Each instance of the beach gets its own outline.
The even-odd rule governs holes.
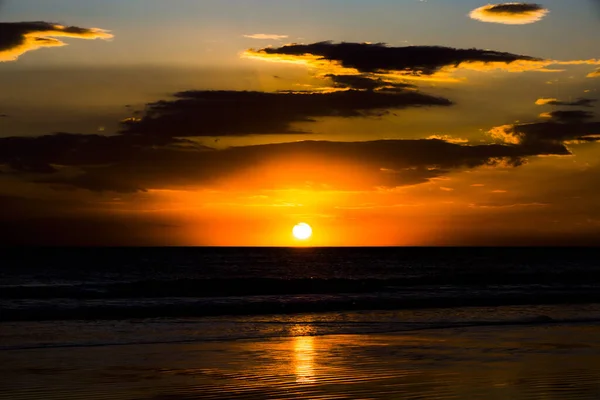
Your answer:
[[[421,329],[403,332],[312,335],[310,324],[300,318],[298,324],[285,325],[291,335],[286,337],[185,341],[177,343],[61,344],[5,349],[0,354],[0,400],[48,399],[183,400],[202,399],[542,399],[549,400],[600,399],[600,325],[591,323],[556,323],[549,321],[539,323]],[[9,330],[25,329],[14,324]],[[69,325],[62,326],[68,335]],[[116,327],[106,326],[107,331]]]

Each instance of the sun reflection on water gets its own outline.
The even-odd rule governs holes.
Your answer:
[[[299,384],[311,384],[315,383],[314,352],[314,337],[310,336],[300,336],[294,338],[294,362],[296,381]]]

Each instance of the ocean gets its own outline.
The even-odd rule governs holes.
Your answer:
[[[131,248],[77,249],[53,248],[3,250],[0,273],[0,400],[72,399],[163,400],[226,399],[456,399],[478,398],[530,400],[537,399],[597,399],[600,394],[600,270],[596,249],[504,248]]]
[[[54,248],[20,249],[4,250],[0,270],[0,321],[6,329],[8,323],[29,322],[63,324],[67,321],[90,324],[110,320],[116,325],[143,321],[160,326],[160,340],[168,340],[168,326],[176,322],[179,340],[264,335],[286,335],[272,326],[293,316],[313,315],[317,326],[309,333],[400,330],[461,324],[542,323],[557,320],[594,320],[599,317],[595,304],[600,303],[600,266],[597,249],[519,248],[115,248],[81,249]],[[227,324],[233,317],[251,322],[246,330],[229,330]],[[195,328],[192,337],[180,334],[185,324],[203,324],[202,337]],[[33,345],[35,341],[4,340],[0,346]],[[358,321],[344,321],[350,311]],[[264,321],[266,325],[257,328],[256,321]]]

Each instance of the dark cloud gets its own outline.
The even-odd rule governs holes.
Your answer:
[[[58,172],[55,166],[83,166],[104,165],[124,162],[133,159],[141,154],[156,148],[173,149],[173,148],[203,150],[208,149],[196,145],[184,139],[164,138],[149,136],[118,136],[84,135],[60,133],[36,137],[9,137],[0,139],[0,164],[5,165],[5,173],[36,173],[41,174]]]
[[[516,167],[532,156],[570,154],[566,144],[570,141],[593,141],[600,132],[600,122],[590,122],[591,112],[577,110],[548,113],[549,121],[530,124],[509,125],[492,129],[492,135],[503,140],[502,144],[472,145],[440,139],[414,140],[385,140],[361,142],[329,142],[311,141],[230,148],[219,150],[197,145],[194,141],[183,137],[254,134],[261,133],[297,133],[292,124],[320,117],[359,117],[379,115],[389,109],[423,105],[449,106],[449,100],[421,93],[411,88],[389,86],[389,82],[368,76],[349,77],[336,75],[328,77],[341,85],[362,86],[361,90],[345,90],[326,93],[304,92],[279,92],[189,91],[176,94],[175,99],[149,104],[142,119],[133,118],[125,122],[123,131],[115,136],[58,134],[27,138],[19,137],[0,138],[0,176],[48,185],[53,188],[130,193],[158,188],[205,187],[225,186],[274,189],[303,187],[341,189],[367,189],[379,186],[388,187],[417,184],[447,175],[451,171],[501,164]]]
[[[545,118],[549,118],[555,121],[569,123],[575,123],[594,118],[594,113],[592,112],[581,110],[571,110],[567,111],[561,110],[554,111],[542,114],[541,116]]]
[[[385,140],[365,142],[331,142],[311,141],[230,148],[218,150],[196,145],[189,140],[159,135],[130,133],[116,136],[57,134],[32,138],[14,137],[0,139],[0,175],[46,184],[56,188],[78,188],[101,192],[106,191],[129,193],[156,188],[197,187],[217,187],[232,185],[237,188],[274,189],[305,187],[309,182],[311,188],[352,189],[369,189],[377,186],[390,187],[418,184],[446,175],[451,171],[496,165],[519,166],[529,157],[543,155],[571,155],[566,144],[572,141],[596,141],[600,136],[600,122],[564,118],[555,120],[528,124],[508,125],[492,129],[492,136],[502,140],[504,144],[470,145],[437,139],[417,140]]]
[[[290,134],[299,133],[291,124],[301,122],[310,122],[319,117],[358,117],[382,115],[386,110],[420,106],[449,106],[453,104],[450,100],[411,90],[393,92],[371,92],[349,90],[329,93],[301,92],[280,92],[274,93],[226,91],[190,91],[178,93],[175,100],[157,102],[148,105],[145,115],[142,119],[132,119],[125,121],[123,133],[168,136],[234,136],[254,134]]]
[[[387,81],[381,78],[374,77],[367,75],[339,75],[329,74],[324,77],[331,79],[333,82],[335,87],[342,88],[347,88],[361,90],[385,90],[383,89],[392,90],[402,90],[412,88],[416,88],[416,86],[411,84],[399,82],[393,82]]]
[[[260,49],[249,49],[242,53],[242,57],[264,61],[301,64],[322,71],[323,75],[329,74],[338,75],[354,75],[361,74],[378,75],[388,80],[437,81],[458,82],[462,81],[453,75],[459,70],[467,70],[483,72],[499,70],[510,72],[536,71],[541,72],[557,72],[562,71],[551,66],[598,65],[599,61],[592,59],[568,60],[564,61],[540,58],[492,50],[474,49],[461,49],[438,46],[422,46],[390,47],[383,43],[356,43],[324,41],[311,44],[291,44],[280,47],[268,47]],[[590,73],[588,77],[594,77],[598,73]]]
[[[550,154],[561,155],[569,155],[570,151],[566,148],[565,143],[575,141],[586,141],[588,142],[600,140],[600,122],[585,121],[590,118],[589,113],[583,112],[573,112],[570,114],[557,114],[554,112],[551,121],[500,126],[492,129],[490,133],[493,137],[504,142],[521,146]]]
[[[536,101],[537,106],[538,105],[564,106],[571,107],[592,107],[597,101],[597,99],[585,98],[581,98],[574,101],[561,101],[557,99],[553,98],[541,98]]]
[[[228,178],[248,174],[256,174],[259,179],[248,182],[249,187],[271,189],[303,187],[310,181],[313,189],[325,188],[342,189],[365,189],[377,186],[387,186],[391,187],[422,183],[439,176],[447,174],[449,169],[472,168],[484,165],[493,165],[506,157],[511,165],[520,165],[523,157],[527,155],[522,149],[514,146],[493,145],[483,146],[461,146],[438,140],[393,140],[383,141],[349,143],[345,142],[320,142],[312,141],[232,148],[200,154],[171,152],[146,153],[132,162],[101,169],[88,170],[69,184],[94,190],[137,190],[141,187],[163,187],[168,184],[206,186],[219,185]],[[358,182],[354,179],[349,181],[350,171],[368,174],[365,182]],[[271,177],[260,168],[274,168],[282,173]],[[235,187],[244,186],[244,182],[238,182]]]
[[[499,4],[493,5],[488,8],[488,12],[493,13],[502,14],[506,13],[515,14],[521,14],[530,12],[534,12],[544,10],[544,7],[538,4],[524,3],[507,3],[503,4]]]
[[[511,2],[513,3],[491,4],[473,10],[470,14],[471,18],[484,22],[498,23],[512,25],[530,24],[542,20],[550,11],[539,4],[529,3],[521,3]]]
[[[83,39],[108,39],[114,37],[105,30],[94,28],[84,28],[73,26],[66,26],[45,22],[36,21],[38,22],[0,22],[0,62],[5,61],[13,61],[26,52],[45,47],[59,47],[67,44],[59,40],[55,37],[65,37]]]
[[[472,145],[436,138],[425,140],[387,140],[364,142],[326,142],[312,141],[231,148],[219,150],[197,145],[194,141],[182,137],[224,134],[237,135],[256,133],[293,133],[291,122],[310,121],[313,117],[326,116],[354,117],[373,115],[389,108],[418,104],[431,104],[433,99],[441,105],[449,105],[449,100],[434,98],[412,90],[402,90],[392,93],[377,90],[354,90],[326,93],[189,92],[178,93],[174,101],[163,101],[151,104],[144,118],[126,123],[123,133],[113,136],[93,135],[57,134],[38,137],[12,137],[0,139],[0,175],[46,184],[56,188],[80,188],[95,191],[110,191],[128,193],[166,187],[212,187],[231,184],[238,187],[278,189],[304,187],[309,181],[312,188],[365,189],[380,186],[391,187],[422,183],[447,174],[451,171],[500,164],[517,167],[530,156],[571,154],[565,144],[574,141],[596,141],[600,136],[600,122],[589,121],[593,114],[582,110],[558,111],[546,114],[550,121],[497,127],[490,132],[492,136],[502,140],[502,144]]]
[[[104,137],[93,135],[53,135],[29,139],[17,138],[0,139],[0,163],[5,165],[5,174],[59,187],[85,188],[94,191],[134,192],[154,188],[177,187],[207,187],[223,185],[230,179],[237,179],[235,186],[261,187],[271,189],[302,187],[309,181],[317,188],[351,189],[384,186],[392,187],[426,182],[433,178],[445,175],[452,170],[474,168],[485,165],[495,165],[501,162],[507,165],[520,166],[525,157],[543,154],[562,154],[566,148],[525,145],[506,145],[496,144],[472,146],[452,143],[437,139],[423,140],[388,140],[365,142],[325,142],[313,141],[229,148],[224,150],[167,145],[159,146],[153,142],[142,144],[126,136]],[[364,174],[364,179],[356,179],[355,174]]]
[[[295,57],[309,60],[306,62],[316,62],[322,60],[339,62],[342,67],[355,69],[364,73],[373,73],[389,71],[399,71],[406,74],[419,75],[432,75],[446,67],[457,67],[464,63],[495,63],[510,64],[518,61],[525,62],[540,63],[542,59],[527,56],[489,50],[471,49],[460,49],[436,46],[389,47],[382,43],[336,43],[329,41],[307,44],[292,44],[275,48],[270,47],[257,50],[251,50],[247,52],[247,56],[259,58],[268,58],[272,56],[280,56]]]

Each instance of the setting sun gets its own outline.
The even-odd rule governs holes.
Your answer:
[[[301,240],[308,240],[312,235],[312,230],[311,226],[305,223],[300,223],[293,227],[293,235],[296,239]]]

